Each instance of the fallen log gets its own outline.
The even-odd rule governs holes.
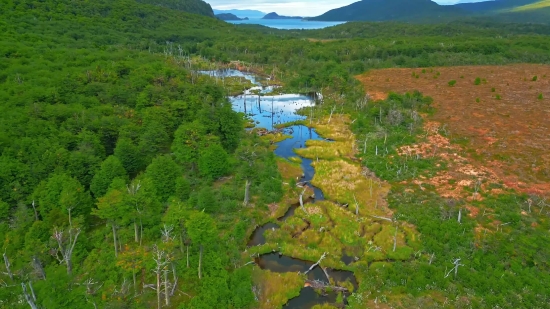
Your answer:
[[[306,285],[315,289],[320,289],[324,290],[327,289],[331,289],[332,291],[341,292],[348,292],[350,291],[346,288],[338,286],[331,285],[322,281],[318,280],[306,280]]]
[[[327,253],[328,252],[324,252],[323,254],[318,261],[309,268],[304,274],[306,274],[316,267],[317,266],[319,265],[322,260],[326,257]]]

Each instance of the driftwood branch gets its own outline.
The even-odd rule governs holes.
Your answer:
[[[326,257],[327,253],[328,252],[324,252],[323,254],[318,261],[309,268],[304,274],[306,274],[316,267],[317,266],[319,265],[322,260]]]

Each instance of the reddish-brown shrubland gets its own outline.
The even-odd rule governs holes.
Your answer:
[[[433,97],[437,112],[428,119],[439,123],[452,142],[462,144],[474,166],[491,169],[506,186],[523,192],[537,194],[548,194],[550,188],[550,66],[543,65],[520,64],[504,66],[472,66],[373,70],[357,77],[365,86],[366,91],[375,99],[381,99],[390,92],[400,93],[417,90],[428,96]],[[451,80],[457,81],[453,86],[448,86]]]

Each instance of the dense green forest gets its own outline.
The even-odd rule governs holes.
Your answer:
[[[203,2],[108,0],[88,1],[33,1],[11,0],[0,3],[0,215],[3,262],[0,275],[0,308],[28,308],[31,303],[40,308],[150,308],[164,306],[172,308],[256,308],[251,271],[240,258],[253,227],[263,222],[269,204],[280,201],[284,195],[281,177],[268,141],[245,132],[243,115],[233,111],[226,97],[228,91],[214,79],[193,73],[198,58],[201,66],[222,67],[237,59],[253,70],[277,79],[287,91],[335,93],[343,112],[359,117],[353,129],[359,135],[373,129],[372,116],[383,113],[381,108],[358,112],[354,106],[365,93],[353,76],[371,68],[475,64],[550,63],[549,27],[545,26],[470,22],[428,25],[353,23],[315,31],[277,30],[251,26],[235,26],[211,18],[211,8]],[[428,285],[444,298],[471,295],[464,307],[548,307],[548,240],[539,229],[531,229],[527,218],[517,218],[511,205],[525,196],[508,195],[488,202],[513,224],[514,230],[484,241],[481,252],[471,245],[473,223],[466,218],[463,225],[435,220],[442,201],[435,196],[409,195],[404,188],[397,187],[389,202],[423,233],[426,252],[437,252],[440,259],[469,257],[475,271],[454,281],[442,280],[443,266],[427,265],[427,261],[399,262],[393,268],[377,269],[371,281],[361,283],[360,291],[377,290],[372,299],[391,292],[411,295],[407,301],[429,295],[419,287]],[[410,112],[410,102],[423,101],[419,94],[413,98],[396,96],[384,103],[384,114],[395,108]],[[385,130],[395,132],[389,142],[394,148],[404,142],[407,121]],[[371,168],[385,180],[400,181],[384,173],[387,158],[375,157]],[[254,207],[243,206],[246,185],[249,181]],[[413,207],[423,200],[428,201],[421,212]],[[330,105],[319,107],[317,113],[330,113]]]

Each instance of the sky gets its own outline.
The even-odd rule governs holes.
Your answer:
[[[339,1],[331,0],[301,0],[297,1],[287,0],[250,0],[246,1],[238,0],[204,0],[207,2],[215,9],[219,9],[223,10],[228,9],[244,9],[257,10],[268,13],[271,12],[276,12],[281,15],[300,16],[318,16],[332,9],[348,5],[359,0],[343,0]],[[453,4],[459,2],[477,2],[481,0],[470,0],[466,1],[454,0],[433,0],[436,2],[444,5]]]

